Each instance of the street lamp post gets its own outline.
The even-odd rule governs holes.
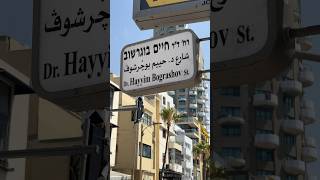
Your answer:
[[[141,122],[141,126],[140,139],[139,155],[140,162],[139,165],[139,169],[140,173],[139,171],[140,180],[142,180],[143,175],[142,170],[142,154],[143,142],[143,138],[144,132],[147,128],[155,125],[161,124],[163,123],[154,123],[144,128],[143,129],[143,125]]]

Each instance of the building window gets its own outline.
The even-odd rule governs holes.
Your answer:
[[[190,115],[194,117],[197,117],[197,110],[195,109],[189,109]]]
[[[142,151],[142,157],[143,157],[151,159],[151,146],[147,145],[148,144],[143,144]],[[139,143],[139,149],[141,149],[141,143]],[[139,155],[141,155],[140,152]]]
[[[263,149],[257,149],[256,152],[256,159],[260,161],[273,161],[274,159],[274,152],[273,150]]]
[[[283,102],[284,106],[285,114],[290,117],[293,118],[295,117],[295,113],[294,111],[295,107],[294,103],[295,105],[295,97],[291,96],[285,95],[283,97]]]
[[[204,95],[204,92],[200,91],[199,90],[197,94],[199,99],[200,98],[202,98],[200,97]]]
[[[166,130],[164,128],[162,131],[162,137],[165,138],[166,138]]]
[[[185,92],[185,89],[179,89],[178,92],[183,92],[181,93]]]
[[[110,90],[110,102],[109,100],[111,109],[113,109],[113,104],[114,94],[115,92],[113,87],[111,85]],[[111,119],[113,115],[113,114],[111,111],[110,116]]]
[[[162,162],[166,161],[165,160],[165,153],[162,153]]]
[[[240,115],[240,107],[230,107],[222,106],[220,110],[221,110],[220,115],[223,116],[232,116],[239,117]]]
[[[267,130],[257,129],[256,132],[256,134],[273,134],[273,131],[271,130]]]
[[[223,147],[221,153],[222,157],[226,158],[228,157],[241,158],[241,148],[237,147],[225,147],[224,149]]]
[[[261,170],[257,170],[259,171],[256,171],[256,175],[259,176],[263,176],[274,175],[274,171]]]
[[[219,89],[219,94],[223,96],[240,96],[240,87],[229,87],[227,88],[223,88]]]
[[[298,180],[298,177],[297,176],[287,175],[286,177],[285,175],[285,180]]]
[[[257,108],[255,112],[255,119],[258,120],[265,121],[274,119],[273,118],[273,111],[274,110],[270,109]]]
[[[222,134],[225,136],[240,136],[241,134],[241,127],[236,125],[232,125],[228,126],[222,126]]]
[[[295,145],[296,143],[296,136],[287,134],[286,133],[283,137],[282,135],[281,142],[282,144],[291,145]]]
[[[144,113],[142,119],[142,121],[145,125],[150,126],[152,125],[152,116],[146,113]]]
[[[164,96],[162,101],[163,103],[163,105],[166,105],[166,98]]]
[[[181,153],[182,152],[178,150],[173,148],[170,148],[169,151],[169,161],[170,163],[174,163],[177,164],[182,165],[182,161],[183,157]]]
[[[247,175],[234,175],[233,177],[232,175],[230,179],[233,180],[248,180],[249,179]]]

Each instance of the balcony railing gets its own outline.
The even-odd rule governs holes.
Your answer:
[[[316,148],[308,147],[303,147],[302,152],[302,159],[307,162],[312,162],[317,160],[318,159],[318,155],[317,150]]]
[[[279,136],[275,134],[256,134],[255,139],[255,146],[261,148],[270,149],[274,149],[279,146]]]
[[[265,93],[263,94],[255,94],[253,98],[253,105],[255,106],[259,106],[274,107],[278,105],[278,96],[274,94],[270,93]]]
[[[303,121],[299,120],[294,120],[284,119],[286,120],[282,120],[282,122],[281,126],[283,131],[287,133],[292,135],[296,135],[300,134],[304,132],[304,125]]]
[[[299,80],[303,85],[304,87],[308,87],[312,85],[313,85],[315,78],[314,79],[314,74],[311,68],[312,67],[304,66],[300,71],[299,76]]]
[[[219,123],[221,125],[241,125],[245,123],[245,121],[243,117],[239,115],[231,115],[233,114],[226,115],[222,114],[217,117],[218,124]]]
[[[280,87],[283,92],[287,94],[296,96],[301,94],[302,92],[302,83],[298,81],[294,80],[284,80],[280,82]]]
[[[300,175],[305,173],[305,162],[304,162],[300,160],[285,160],[283,166],[285,172],[291,175]]]

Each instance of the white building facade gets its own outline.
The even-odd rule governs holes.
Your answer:
[[[193,152],[192,147],[193,149],[192,139],[185,135],[185,131],[178,126],[176,124],[175,129],[176,136],[175,139],[177,142],[178,143],[182,145],[182,155],[183,159],[182,166],[182,180],[192,180],[193,178]]]

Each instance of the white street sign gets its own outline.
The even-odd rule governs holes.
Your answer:
[[[268,0],[243,0],[239,1],[235,0],[228,0],[224,5],[220,5],[221,9],[221,12],[215,12],[212,19],[213,23],[213,27],[211,35],[211,46],[216,53],[213,54],[213,58],[218,62],[223,61],[245,57],[252,55],[260,51],[264,47],[267,42],[269,25],[268,16]],[[212,1],[212,6],[218,8],[217,0]]]
[[[231,86],[243,84],[252,83],[269,79],[273,77],[286,67],[290,61],[287,56],[288,52],[286,52],[292,44],[288,41],[286,42],[284,37],[283,18],[284,5],[283,1],[275,0],[211,0],[211,34],[210,32],[211,39],[210,45],[211,49],[211,67],[214,73],[216,87]]]
[[[109,78],[109,72],[108,68],[109,58],[109,1],[97,0],[87,1],[89,0],[57,0],[53,1],[49,0],[36,0],[34,7],[34,25],[33,60],[33,85],[39,94],[50,99],[63,98],[69,98],[73,96],[85,96],[85,94],[93,94],[98,91],[106,90],[108,87],[106,84]]]
[[[132,44],[123,48],[121,56],[121,89],[128,94],[133,95],[145,95],[187,87],[194,86],[198,82],[198,65],[199,41],[195,34],[190,30],[184,30],[177,33]]]

